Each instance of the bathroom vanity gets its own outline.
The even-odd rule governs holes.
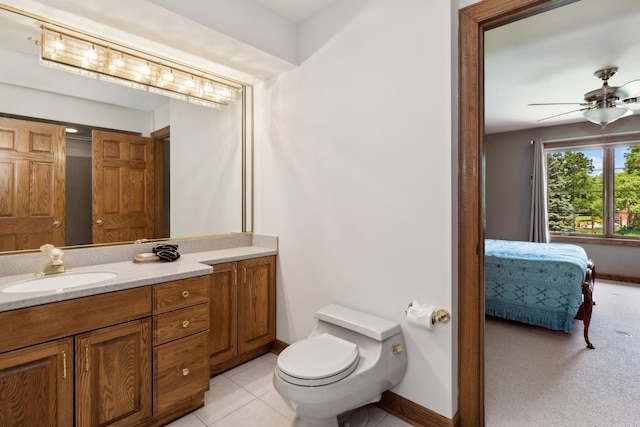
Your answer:
[[[130,261],[81,267],[73,271],[77,273],[94,270],[115,272],[115,277],[92,285],[20,295],[1,293],[8,285],[24,275],[0,277],[0,326],[3,330],[0,342],[0,425],[88,426],[99,425],[128,426],[161,426],[204,405],[204,392],[208,389],[210,373],[219,372],[267,352],[275,339],[275,257],[278,249],[250,246],[184,254],[178,262],[137,264]]]

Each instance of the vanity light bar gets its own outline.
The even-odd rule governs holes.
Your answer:
[[[127,80],[102,74],[98,74],[98,79],[109,82],[140,90],[146,91],[147,87],[146,85]]]
[[[172,64],[150,55],[145,55],[103,40],[92,37],[83,38],[83,34],[73,34],[43,25],[40,46],[41,64],[48,66],[115,83],[211,107],[215,105],[228,105],[234,98],[235,92],[241,90],[242,86],[225,83],[212,76]]]

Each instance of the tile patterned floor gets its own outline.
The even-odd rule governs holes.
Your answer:
[[[171,427],[291,427],[294,419],[295,415],[286,405],[272,385],[272,377],[275,366],[276,355],[269,353],[212,378],[210,382],[210,389],[205,395],[205,406],[182,418],[170,424]],[[367,427],[403,427],[411,425],[402,420],[374,406],[370,405],[362,409],[367,411],[369,416]]]

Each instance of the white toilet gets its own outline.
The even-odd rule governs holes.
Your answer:
[[[316,312],[317,325],[308,337],[289,346],[278,356],[273,382],[275,388],[287,404],[297,415],[294,426],[338,426],[337,415],[380,400],[381,393],[393,387],[400,382],[406,372],[407,360],[401,326],[397,323],[338,305],[329,305]]]

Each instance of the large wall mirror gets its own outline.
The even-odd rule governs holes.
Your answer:
[[[230,104],[213,108],[40,65],[39,48],[35,42],[42,36],[37,17],[0,7],[0,139],[0,254],[37,249],[44,243],[53,243],[59,246],[72,246],[135,241],[141,239],[180,238],[252,231],[252,191],[253,86],[238,81]],[[134,214],[144,210],[144,219],[134,220]],[[76,127],[80,132],[73,134],[66,132],[67,127]],[[147,170],[139,165],[147,161]],[[132,166],[123,167],[127,160]]]

